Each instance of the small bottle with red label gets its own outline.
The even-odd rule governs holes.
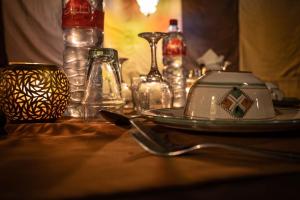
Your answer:
[[[164,38],[162,46],[163,50],[163,65],[164,63],[163,76],[165,80],[167,80],[170,85],[173,92],[173,107],[184,107],[186,100],[186,92],[185,87],[186,83],[186,79],[184,74],[183,59],[186,53],[186,44],[182,32],[180,32],[177,19],[170,19],[168,31],[168,36]]]
[[[69,80],[70,84],[71,99],[66,114],[73,117],[82,117],[83,115],[82,99],[86,89],[86,79],[88,55],[89,50],[94,47],[101,47],[103,42],[104,17],[103,4],[103,0],[62,0],[62,25],[64,41],[63,68]]]

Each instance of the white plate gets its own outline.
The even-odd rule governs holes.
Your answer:
[[[275,109],[278,113],[276,117],[272,119],[266,120],[222,120],[214,119],[216,120],[204,119],[191,119],[184,116],[183,114],[184,108],[178,108],[174,109],[161,109],[151,110],[143,112],[143,115],[147,118],[160,125],[178,129],[183,129],[188,130],[210,132],[282,132],[300,130],[300,109],[291,109],[287,108],[283,109]]]

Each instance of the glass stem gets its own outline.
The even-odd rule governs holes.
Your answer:
[[[150,43],[151,53],[151,69],[149,73],[149,75],[150,75],[154,76],[152,78],[158,79],[156,78],[161,78],[161,76],[157,66],[156,47],[157,49],[155,41],[152,40]]]

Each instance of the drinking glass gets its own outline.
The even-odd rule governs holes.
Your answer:
[[[123,64],[129,59],[127,58],[122,57],[120,58],[119,59],[119,68],[121,80],[121,91],[122,97],[125,103],[124,105],[124,109],[129,109],[133,107],[132,102],[132,96],[131,91],[129,86],[125,81],[124,83],[123,74],[122,68],[123,70]]]
[[[172,104],[173,96],[169,84],[163,80],[162,76],[158,69],[156,54],[156,46],[159,40],[167,35],[166,33],[158,32],[145,32],[138,34],[138,36],[147,40],[150,46],[151,50],[151,67],[149,72],[147,75],[145,80],[141,80],[138,86],[137,93],[139,112],[143,112],[144,110],[155,109],[166,108],[170,108]]]
[[[127,58],[122,57],[118,59],[119,63],[121,78],[121,82],[124,82],[123,77],[122,69],[123,65],[128,59],[129,58]]]
[[[138,95],[138,90],[137,90],[139,85],[141,82],[142,81],[146,81],[146,75],[139,75],[141,76],[136,76],[131,78],[131,85],[130,90],[131,88],[132,99],[133,107],[134,111],[138,111],[140,110],[139,106]]]
[[[123,106],[124,102],[121,96],[120,81],[119,74],[118,59],[118,55],[116,50],[109,48],[92,48],[89,53],[88,67],[87,82],[87,89],[86,89],[82,104],[84,105],[84,118],[87,119],[96,118],[100,117],[99,112],[100,109],[105,109],[114,111],[119,109]]]

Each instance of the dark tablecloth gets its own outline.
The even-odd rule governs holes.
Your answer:
[[[6,128],[8,135],[0,138],[0,199],[84,199],[88,198],[105,199],[164,199],[168,198],[179,199],[230,199],[237,198],[242,199],[264,198],[268,199],[291,198],[296,198],[300,181],[300,163],[248,156],[243,154],[217,149],[211,149],[171,158],[154,156],[143,150],[133,139],[127,130],[103,121],[86,122],[78,120],[61,120],[55,123],[8,124]],[[178,131],[155,126],[154,130],[169,131],[171,139],[189,143],[193,143],[209,141],[245,145],[268,149],[296,152],[300,153],[300,138],[298,134],[279,133],[269,134],[221,134]]]

